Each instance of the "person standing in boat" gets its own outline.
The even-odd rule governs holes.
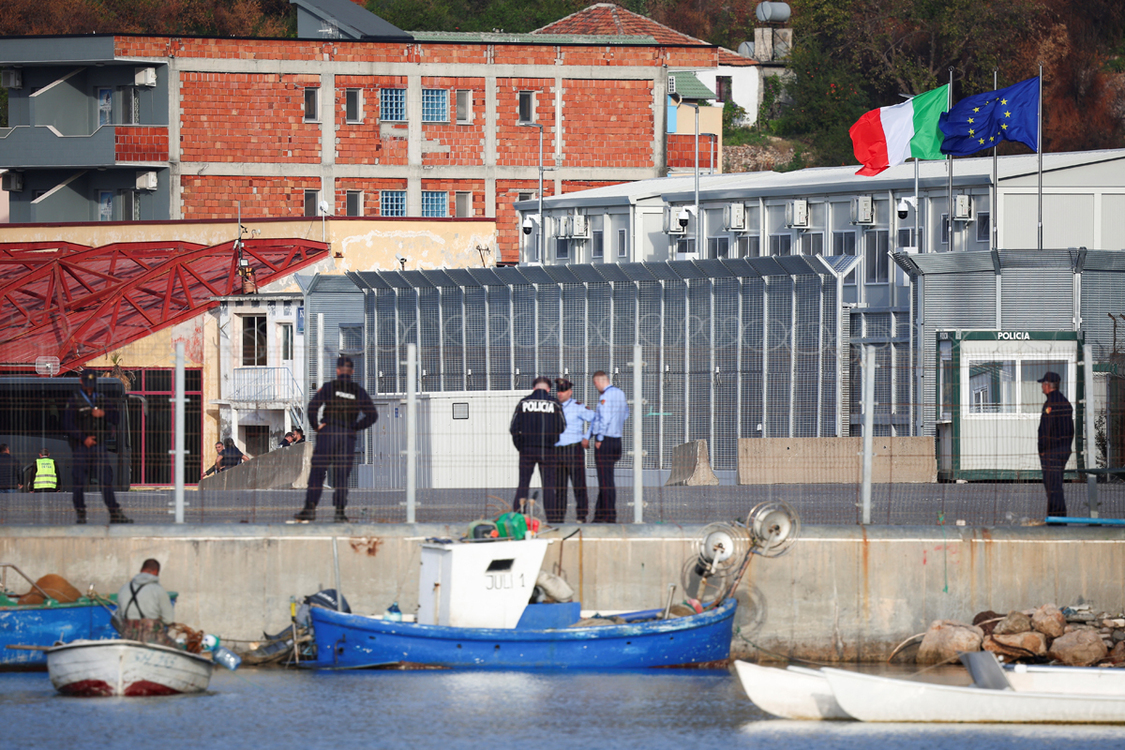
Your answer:
[[[63,418],[63,427],[72,444],[72,501],[76,514],[76,523],[84,525],[87,521],[84,491],[87,480],[92,476],[98,479],[104,503],[109,511],[111,524],[127,524],[133,522],[123,512],[115,497],[113,468],[104,444],[116,431],[119,420],[119,412],[113,399],[106,398],[96,390],[97,376],[91,369],[81,373],[79,391],[68,401]]]
[[[519,475],[518,486],[513,503],[513,511],[521,513],[521,502],[528,499],[532,474],[538,465],[543,489],[545,507],[550,514],[556,506],[555,492],[556,444],[567,425],[562,406],[551,394],[551,381],[548,377],[540,376],[535,379],[532,392],[517,404],[510,425],[510,432],[513,444],[519,453]]]
[[[322,386],[309,403],[307,414],[311,424],[316,425],[317,437],[312,458],[305,504],[302,510],[296,514],[295,520],[305,522],[314,521],[318,504],[329,467],[333,468],[332,483],[334,490],[335,522],[346,524],[347,484],[353,465],[357,433],[373,425],[378,417],[375,406],[367,392],[352,380],[354,365],[351,357],[341,356],[337,359],[336,378]]]
[[[595,507],[594,522],[603,523],[616,523],[616,494],[614,470],[616,462],[621,459],[623,428],[630,412],[624,393],[611,383],[609,376],[602,370],[593,374],[593,382],[600,395],[591,429],[595,444],[595,462],[599,486],[597,502]]]
[[[160,562],[150,557],[144,561],[140,572],[121,588],[117,596],[118,610],[115,620],[120,624],[119,633],[123,639],[169,646],[176,646],[175,642],[167,634],[167,627],[174,622],[174,606],[168,593],[159,582]]]
[[[586,482],[586,448],[583,444],[585,426],[595,418],[594,412],[573,398],[573,384],[568,379],[558,378],[556,382],[558,399],[562,406],[567,426],[555,444],[557,486],[554,506],[546,506],[547,522],[557,524],[563,522],[568,504],[568,480],[573,485],[576,504],[576,518],[579,523],[586,523],[588,514],[588,496]]]

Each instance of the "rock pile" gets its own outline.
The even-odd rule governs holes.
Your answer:
[[[934,621],[923,637],[916,659],[918,663],[935,664],[947,661],[955,661],[959,652],[985,650],[995,653],[1005,661],[1052,662],[1074,666],[1090,666],[1096,664],[1125,665],[1125,616],[1093,612],[1088,605],[1060,609],[1053,604],[1046,604],[1034,610],[1013,611],[1005,615],[990,611],[980,612],[970,624],[947,620]]]

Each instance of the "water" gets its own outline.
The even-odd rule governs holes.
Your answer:
[[[1100,742],[1111,748],[1125,740],[1125,729],[1116,727],[901,725],[780,721],[761,712],[748,701],[734,677],[725,671],[673,670],[601,673],[571,672],[370,671],[341,673],[243,669],[236,672],[216,671],[206,695],[120,699],[66,698],[55,693],[45,673],[0,673],[0,734],[3,748],[99,748],[139,746],[289,750],[321,748],[479,748],[518,747],[527,750],[562,748],[754,748],[773,749],[800,747],[855,749],[1035,750],[1041,748],[1072,748],[1077,742]]]

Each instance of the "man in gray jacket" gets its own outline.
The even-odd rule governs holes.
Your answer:
[[[174,642],[166,633],[167,628],[174,620],[174,609],[169,595],[159,582],[160,562],[151,558],[144,561],[140,572],[121,588],[117,596],[118,610],[122,624],[120,632],[123,639],[174,646]]]

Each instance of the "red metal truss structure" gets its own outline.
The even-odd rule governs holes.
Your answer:
[[[232,241],[209,247],[187,242],[116,243],[95,248],[69,243],[0,243],[0,370],[28,370],[41,355],[57,356],[63,372],[78,368],[86,362],[160,330],[189,319],[219,304],[210,298],[241,293],[236,244]],[[299,239],[244,239],[242,254],[253,270],[259,286],[288,275],[328,256],[327,244]]]

